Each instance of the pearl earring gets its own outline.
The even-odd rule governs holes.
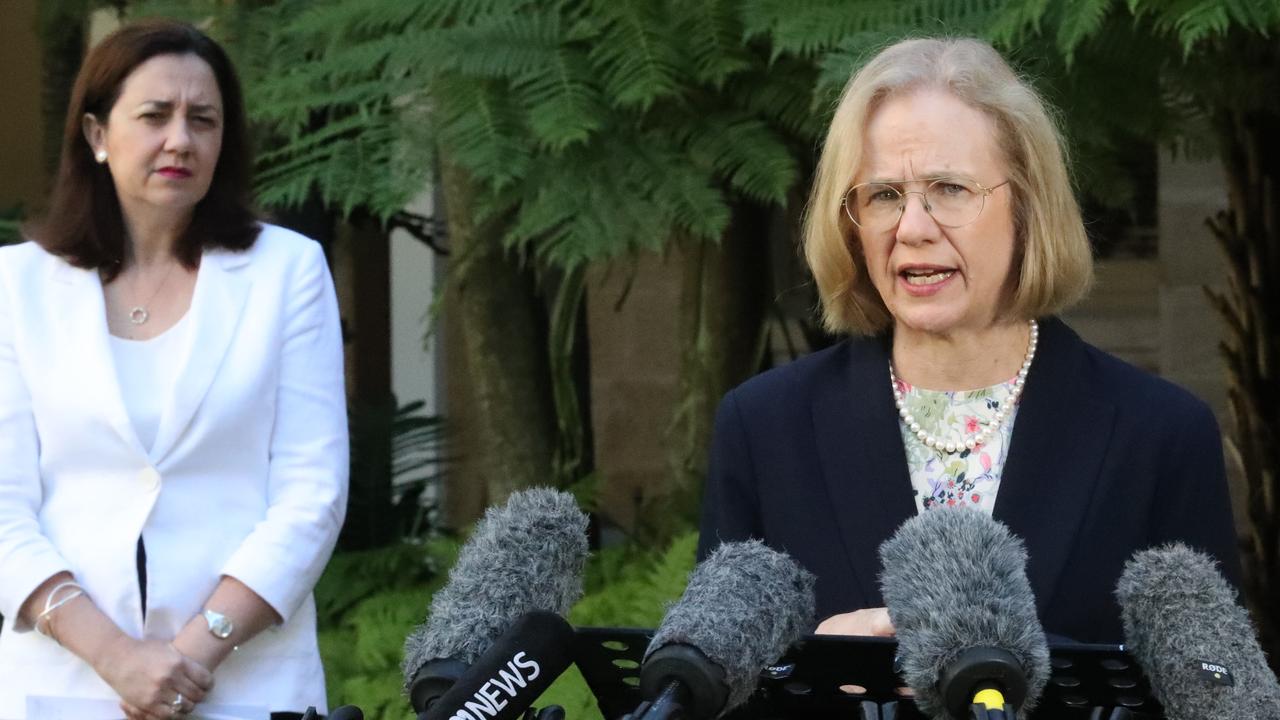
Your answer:
[[[96,161],[100,164],[105,163],[108,158],[107,150],[98,150],[94,156]]]

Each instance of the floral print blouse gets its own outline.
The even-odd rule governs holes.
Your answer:
[[[900,420],[900,425],[918,512],[940,505],[973,507],[990,515],[994,506],[1017,412],[1014,406],[998,432],[991,434],[985,444],[953,454],[929,448]],[[956,442],[963,445],[965,439],[977,433],[981,422],[989,422],[1000,408],[1013,397],[1015,378],[992,387],[966,391],[936,391],[917,388],[899,379],[896,386],[903,394],[907,408],[924,431],[944,442]]]

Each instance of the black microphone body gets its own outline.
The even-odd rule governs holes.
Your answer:
[[[559,615],[544,611],[534,611],[523,616],[462,674],[448,690],[419,715],[424,720],[515,720],[523,716],[525,712],[550,684],[573,663],[574,629]]]
[[[760,671],[783,654],[790,645],[813,627],[815,578],[786,555],[769,548],[759,541],[724,543],[694,570],[681,599],[670,607],[647,650],[641,673],[641,692],[649,700],[629,716],[634,720],[711,719],[744,703],[756,688]]]
[[[1127,646],[1149,678],[1152,692],[1164,707],[1168,720],[1231,719],[1280,720],[1280,685],[1268,666],[1247,613],[1236,601],[1234,590],[1218,570],[1213,559],[1180,543],[1138,552],[1126,565],[1116,588]]]
[[[903,679],[914,692],[916,703],[927,716],[965,720],[974,717],[1028,717],[1049,678],[1049,655],[1046,637],[1036,614],[1035,601],[1025,569],[1027,556],[1023,543],[1003,525],[977,510],[946,507],[927,510],[905,522],[880,548],[882,592],[898,638]]]
[[[581,575],[588,551],[587,520],[570,494],[543,488],[515,492],[501,508],[490,508],[460,552],[446,585],[435,594],[426,622],[406,639],[404,660],[405,688],[414,711],[421,714],[463,679],[481,656],[523,616],[536,610],[564,615],[582,593]]]

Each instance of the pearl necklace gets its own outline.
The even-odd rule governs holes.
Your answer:
[[[944,443],[934,436],[924,431],[906,406],[905,395],[898,389],[898,382],[891,359],[889,365],[891,385],[899,415],[903,424],[908,427],[918,440],[927,447],[949,454],[973,449],[977,446],[985,444],[993,433],[999,430],[1018,402],[1035,355],[1038,339],[1038,323],[1031,319],[1029,341],[1024,361],[1015,379],[1012,393],[990,422],[983,425],[977,433],[967,438],[961,443]]]

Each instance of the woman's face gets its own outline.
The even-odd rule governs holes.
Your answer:
[[[995,321],[1007,297],[1016,248],[1010,186],[1004,184],[986,197],[977,219],[960,227],[944,227],[924,208],[923,193],[932,180],[941,177],[965,178],[989,189],[1008,180],[991,119],[945,91],[927,90],[887,99],[870,117],[864,139],[863,158],[854,183],[887,182],[907,194],[901,220],[889,227],[858,230],[870,279],[900,328],[943,335],[988,327]]]
[[[193,54],[153,56],[129,73],[104,126],[92,114],[84,117],[85,134],[94,153],[106,150],[108,167],[126,218],[140,219],[145,215],[177,213],[187,218],[208,191],[220,153],[223,133],[223,109],[220,91],[213,71],[204,60]]]

